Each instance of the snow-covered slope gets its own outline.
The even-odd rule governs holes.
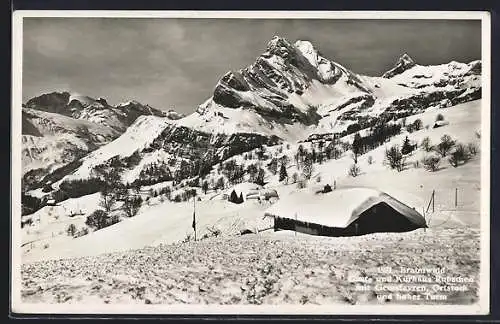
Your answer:
[[[27,108],[23,108],[22,116],[23,120],[23,126],[29,125],[29,127],[23,127],[22,144],[22,158],[23,174],[31,170],[38,169],[48,169],[47,172],[76,159],[111,141],[119,136],[119,132],[113,128],[83,120],[76,119],[56,113],[45,112]]]
[[[166,113],[135,101],[131,101],[114,106],[109,105],[105,99],[101,98],[96,99],[75,93],[63,92],[53,92],[30,99],[23,107],[22,120],[23,174],[30,173],[22,180],[29,186],[38,182],[46,175],[54,170],[80,158],[115,139],[122,133],[139,117],[145,115],[161,116],[172,120],[179,119],[185,116],[172,110]]]
[[[481,99],[444,109],[432,108],[423,113],[408,118],[408,124],[419,118],[425,126],[431,126],[411,133],[404,132],[390,139],[387,143],[359,157],[357,162],[362,171],[356,178],[351,177],[346,173],[352,163],[350,151],[344,152],[340,158],[326,161],[321,164],[314,164],[313,175],[306,188],[299,189],[296,183],[281,182],[266,170],[265,188],[274,188],[282,200],[294,203],[294,196],[306,191],[315,192],[316,186],[336,183],[337,188],[360,187],[371,187],[385,192],[419,212],[427,206],[432,191],[436,189],[436,212],[431,215],[426,214],[426,220],[431,228],[446,228],[460,226],[478,228],[480,221],[480,156],[475,156],[467,163],[456,168],[452,167],[446,159],[442,159],[439,171],[429,172],[421,166],[414,166],[414,162],[419,161],[427,154],[421,147],[406,157],[406,167],[400,172],[389,169],[384,160],[385,149],[395,144],[401,145],[407,135],[412,142],[420,143],[427,135],[433,144],[438,143],[442,135],[447,134],[461,143],[479,143],[476,133],[481,127]],[[24,262],[65,257],[74,257],[123,250],[164,243],[176,243],[192,233],[192,220],[193,202],[172,203],[162,195],[145,202],[137,216],[80,238],[74,239],[63,235],[56,238],[45,240],[51,247],[42,250],[43,244],[35,244],[33,249],[25,254]],[[264,213],[272,204],[266,201],[245,200],[244,204],[233,204],[224,199],[222,194],[234,190],[245,195],[261,186],[243,182],[218,191],[210,189],[206,195],[198,190],[201,201],[196,202],[197,229],[200,236],[209,232],[209,228],[219,228],[224,236],[236,234],[245,229],[262,230],[269,227],[269,220],[263,219]],[[61,207],[45,208],[37,213],[41,218],[50,213],[49,220],[59,214],[59,221],[70,222],[66,214],[83,204],[97,208],[97,196],[93,195],[61,202]],[[290,161],[287,171],[289,176],[298,171],[292,157],[297,150],[297,145],[290,145],[289,150],[278,145],[266,148],[269,159],[257,161],[237,154],[233,159],[240,163],[257,163],[267,165],[270,159],[289,155]],[[432,128],[438,112],[450,123],[440,128]],[[329,208],[327,198],[314,200],[315,195],[307,194],[309,204],[325,202],[325,208]],[[42,221],[40,226],[54,232],[57,225],[50,225]],[[215,167],[207,179],[221,177]],[[455,189],[458,188],[458,206],[454,205]],[[306,149],[311,150],[313,143],[302,143]],[[31,231],[37,230],[36,223]],[[371,155],[372,163],[367,161]]]
[[[67,179],[84,178],[89,178],[91,172],[95,166],[103,164],[112,158],[118,156],[123,158],[131,156],[137,150],[141,151],[162,133],[161,132],[172,122],[168,118],[152,116],[140,116],[127,130],[127,131],[114,141],[102,147],[86,156],[82,159],[82,165]]]

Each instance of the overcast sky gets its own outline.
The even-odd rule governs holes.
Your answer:
[[[180,112],[189,113],[211,96],[217,81],[225,72],[242,68],[250,64],[265,50],[267,42],[275,35],[279,35],[293,42],[298,39],[309,40],[328,58],[341,64],[357,73],[378,76],[393,66],[394,62],[403,52],[407,52],[417,63],[424,65],[446,63],[452,60],[467,62],[481,58],[481,21],[460,21],[318,20],[197,19],[53,18],[24,18],[23,80],[23,101],[46,92],[68,90],[95,97],[104,97],[112,104],[134,99],[160,109],[175,109]]]

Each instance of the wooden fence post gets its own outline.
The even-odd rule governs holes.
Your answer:
[[[457,207],[458,203],[458,188],[455,188],[455,207]]]

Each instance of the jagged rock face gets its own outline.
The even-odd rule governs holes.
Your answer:
[[[71,117],[71,113],[66,109],[69,102],[70,93],[66,92],[58,93],[60,92],[52,92],[54,93],[43,94],[37,97],[31,99],[26,102],[25,107],[50,112],[62,114]]]
[[[120,120],[127,126],[131,125],[139,116],[146,115],[152,115],[162,117],[166,115],[163,112],[153,108],[148,105],[143,105],[136,101],[131,101],[124,105],[119,105],[118,107],[123,114],[119,115]]]
[[[413,60],[409,55],[405,53],[398,60],[393,68],[385,73],[384,73],[382,77],[386,78],[390,78],[396,75],[400,74],[416,65],[416,64]]]
[[[267,44],[267,50],[251,65],[238,71],[228,72],[221,78],[216,87],[212,98],[215,103],[221,106],[231,108],[242,108],[251,109],[265,116],[287,118],[291,121],[298,121],[307,123],[312,118],[304,116],[309,113],[308,107],[298,106],[290,101],[301,96],[312,86],[313,80],[332,88],[341,77],[345,77],[348,85],[341,85],[362,91],[367,91],[357,77],[349,71],[341,66],[322,57],[309,41],[298,41],[293,45],[283,38],[275,37]]]
[[[234,155],[242,153],[264,145],[275,145],[281,142],[280,139],[274,136],[269,137],[257,134],[247,133],[224,134],[200,132],[187,127],[172,125],[164,130],[159,137],[156,138],[149,147],[143,150],[143,152],[151,152],[155,150],[163,150],[176,158],[195,160],[203,160],[208,159],[215,163],[226,159]]]

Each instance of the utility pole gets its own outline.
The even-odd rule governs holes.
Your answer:
[[[432,197],[432,210],[434,214],[435,208],[435,190],[433,190]]]
[[[297,213],[295,213],[295,220],[297,224]],[[297,236],[297,232],[296,227],[294,231],[295,234],[293,235]],[[295,223],[295,225],[294,228],[296,225]]]
[[[196,196],[194,196],[193,199],[193,220],[192,225],[194,232],[194,238],[195,242],[197,240],[196,233],[196,223],[195,208]]]

